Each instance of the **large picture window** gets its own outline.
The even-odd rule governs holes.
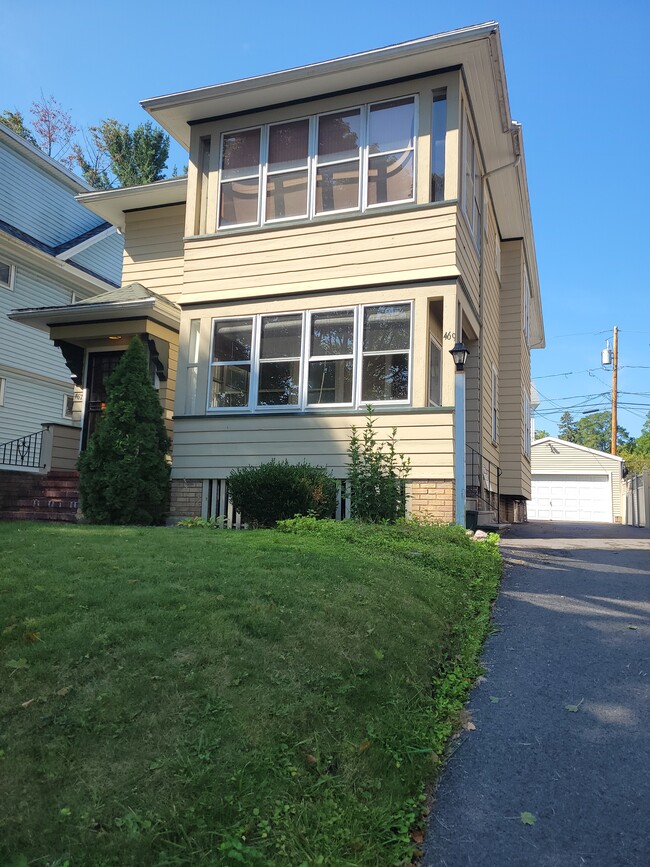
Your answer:
[[[219,186],[219,228],[266,224],[290,219],[309,218],[324,214],[360,210],[393,203],[415,201],[416,96],[402,98],[354,107],[335,112],[228,133],[222,135]]]
[[[218,319],[213,322],[209,410],[222,411],[302,410],[320,407],[360,407],[368,403],[408,403],[410,397],[411,359],[411,302],[395,304],[367,305],[330,310]]]

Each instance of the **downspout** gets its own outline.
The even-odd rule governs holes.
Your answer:
[[[482,221],[481,230],[482,236],[480,245],[479,268],[479,322],[480,326],[478,370],[479,394],[479,436],[478,451],[481,456],[480,477],[482,478],[483,445],[482,440],[483,432],[484,392],[482,387],[484,363],[483,342],[485,263],[485,223]],[[510,128],[515,156],[514,161],[495,168],[486,173],[482,176],[481,191],[481,205],[483,218],[487,220],[487,182],[493,175],[510,168],[516,169],[521,161],[521,150],[518,137],[520,125],[513,122]]]

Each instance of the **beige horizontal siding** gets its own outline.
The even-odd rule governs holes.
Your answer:
[[[538,442],[533,444],[531,451],[531,469],[533,477],[537,473],[578,474],[595,474],[612,473],[612,497],[613,513],[615,517],[622,514],[621,498],[622,468],[621,461],[604,453],[593,454],[580,448],[575,448],[572,444],[554,441],[548,442]]]
[[[347,453],[352,425],[362,428],[366,422],[362,413],[304,416],[297,413],[284,415],[212,416],[204,418],[178,418],[175,422],[174,465],[172,474],[174,478],[224,478],[236,467],[261,464],[273,458],[295,462],[303,461],[328,467],[337,478],[347,476]],[[397,427],[398,451],[412,459],[411,479],[447,479],[453,476],[453,413],[444,411],[421,413],[393,413],[376,416],[376,429],[379,440],[385,440],[393,427]]]
[[[501,243],[500,353],[499,358],[500,380],[499,410],[500,420],[500,451],[502,474],[501,489],[504,494],[529,498],[531,494],[530,471],[530,461],[524,454],[525,425],[523,399],[525,390],[530,390],[530,356],[523,333],[522,322],[522,248],[520,240]]]
[[[126,226],[122,281],[124,285],[137,281],[149,289],[176,301],[181,294],[183,279],[183,240],[185,209],[184,205],[173,206],[126,213]]]
[[[457,219],[457,263],[460,274],[463,278],[467,291],[475,308],[479,308],[479,293],[480,276],[479,255],[463,214],[458,207],[456,211]]]
[[[299,290],[329,289],[457,275],[458,271],[455,257],[456,207],[452,206],[419,208],[379,215],[363,215],[353,220],[313,222],[281,229],[268,227],[254,231],[185,240],[184,301],[234,298]]]

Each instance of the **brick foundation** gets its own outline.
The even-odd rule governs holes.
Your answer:
[[[184,518],[201,516],[202,507],[202,498],[203,484],[202,480],[188,479],[172,479],[171,484],[169,522],[174,523]]]
[[[524,498],[502,495],[501,498],[499,516],[501,521],[507,523],[522,523],[527,522],[527,502]]]
[[[455,523],[455,487],[454,480],[408,481],[409,513],[414,517],[428,519],[443,523]]]

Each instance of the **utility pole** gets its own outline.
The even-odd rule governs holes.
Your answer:
[[[613,333],[613,355],[612,378],[612,401],[611,424],[611,455],[617,455],[617,381],[618,359],[618,327],[615,325]]]

